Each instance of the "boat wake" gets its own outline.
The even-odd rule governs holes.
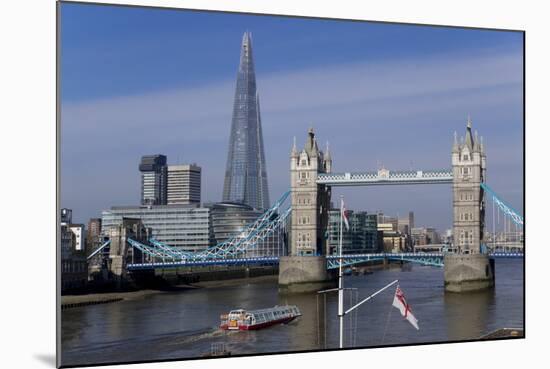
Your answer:
[[[203,340],[218,338],[234,334],[239,332],[237,331],[226,331],[216,327],[206,332],[198,334],[182,337],[171,340],[170,345],[177,345],[194,343]]]

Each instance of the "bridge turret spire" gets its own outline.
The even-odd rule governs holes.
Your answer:
[[[293,139],[293,144],[291,152],[291,158],[298,158],[299,154],[297,149],[296,140],[296,136],[294,136]]]
[[[484,153],[485,149],[484,147],[484,143],[483,136],[480,136],[480,149],[481,153]]]
[[[458,153],[459,151],[459,146],[457,133],[455,130],[454,135],[454,139],[452,151],[454,153]]]
[[[315,135],[313,127],[310,127],[308,131],[308,135],[306,143],[304,149],[308,155],[311,155],[312,151],[313,152],[315,144]]]
[[[471,127],[472,129],[472,124],[469,114],[468,116],[467,127],[466,131],[465,140],[465,145],[471,150],[473,150],[474,146],[474,141],[472,136]]]
[[[327,140],[326,145],[326,151],[324,157],[324,162],[325,170],[328,174],[329,173],[332,171],[332,160],[331,155],[329,149],[329,143]]]

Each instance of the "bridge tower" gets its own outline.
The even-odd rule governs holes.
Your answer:
[[[318,289],[326,285],[328,279],[325,256],[327,252],[328,243],[323,231],[328,228],[328,212],[330,205],[331,189],[327,186],[317,184],[317,177],[319,173],[330,173],[332,166],[332,159],[328,150],[324,153],[319,149],[313,129],[310,127],[304,148],[299,152],[294,141],[290,156],[291,204],[292,208],[290,232],[290,239],[289,256],[281,257],[279,267],[279,284],[283,292],[301,292]]]
[[[330,205],[330,187],[316,184],[317,174],[331,172],[332,160],[329,152],[323,153],[318,147],[313,129],[310,128],[305,146],[299,153],[294,142],[290,157],[291,197],[292,215],[291,220],[290,255],[326,255],[327,241],[322,232],[327,229],[328,219],[328,209]]]
[[[127,262],[131,255],[135,253],[135,249],[128,247],[128,238],[147,243],[151,233],[151,229],[144,226],[140,219],[130,218],[123,218],[120,225],[109,228],[106,233],[111,242],[110,246],[108,268],[113,278],[117,288],[123,288],[133,283],[129,277],[126,267]]]
[[[484,193],[479,184],[485,182],[486,168],[486,158],[483,146],[476,133],[472,136],[471,121],[468,117],[465,137],[458,143],[456,133],[452,153],[453,187],[453,227],[454,245],[460,253],[469,254],[480,253],[484,229],[484,218],[485,212]]]
[[[459,292],[483,289],[494,285],[494,266],[493,261],[489,259],[483,246],[483,239],[485,219],[485,209],[484,192],[480,185],[485,182],[486,174],[486,155],[482,140],[478,138],[477,131],[472,135],[472,121],[468,118],[465,136],[459,142],[455,133],[452,151],[453,191],[453,247],[457,253],[445,255],[445,286],[448,291]]]

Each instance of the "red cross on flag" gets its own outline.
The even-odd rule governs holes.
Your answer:
[[[398,285],[397,287],[392,305],[398,309],[403,317],[409,321],[418,331],[419,329],[417,320],[414,316],[409,305],[406,301],[405,297]]]
[[[349,231],[349,224],[343,199],[341,201],[341,213],[342,219],[347,230]]]

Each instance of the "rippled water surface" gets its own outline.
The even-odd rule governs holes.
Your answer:
[[[223,342],[232,354],[246,354],[332,348],[338,347],[337,299],[335,294],[328,294],[326,302],[315,293],[290,296],[278,295],[276,279],[254,280],[238,285],[189,290],[179,292],[152,294],[137,300],[69,309],[62,312],[62,363],[68,365],[197,357],[210,351],[212,343]],[[391,307],[394,289],[390,288],[357,309],[357,314],[345,317],[345,345],[361,347],[392,344],[474,339],[499,328],[508,327],[523,328],[523,260],[496,260],[496,285],[494,289],[476,293],[462,294],[445,293],[443,286],[443,269],[416,265],[380,270],[370,275],[345,277],[346,287],[357,288],[359,298],[365,297],[395,279],[399,279],[401,287],[419,322],[420,330],[416,330],[400,316],[398,311]],[[278,304],[296,304],[304,316],[286,325],[279,325],[258,331],[226,332],[217,329],[220,314],[236,308],[254,309],[274,306]],[[350,305],[350,297],[346,296],[346,304]]]

